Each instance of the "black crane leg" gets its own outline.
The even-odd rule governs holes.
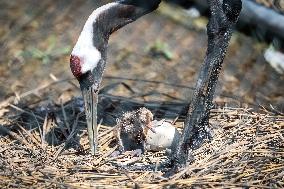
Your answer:
[[[173,168],[172,173],[174,173],[185,167],[186,164],[192,162],[191,154],[190,152],[201,145],[204,140],[209,137],[206,128],[209,123],[209,117],[210,111],[213,106],[212,102],[218,78],[231,36],[232,34],[233,28],[238,19],[241,10],[242,4],[241,0],[223,0],[223,4],[218,0],[207,0],[210,8],[210,16],[207,28],[208,42],[206,55],[197,81],[193,99],[190,105],[185,123],[185,127],[181,139],[177,148],[172,157]]]

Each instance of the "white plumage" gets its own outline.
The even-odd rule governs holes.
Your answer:
[[[72,54],[80,58],[81,64],[82,62],[81,69],[81,73],[83,74],[89,71],[91,71],[96,67],[98,63],[101,59],[101,54],[99,50],[97,49],[93,43],[93,38],[94,34],[93,29],[93,25],[97,20],[100,14],[109,9],[112,7],[117,5],[117,3],[109,3],[93,11],[92,13],[87,20],[80,35],[76,44],[73,49]]]

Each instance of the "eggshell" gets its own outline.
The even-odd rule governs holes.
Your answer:
[[[162,121],[158,121],[154,120],[152,123],[152,127],[155,132],[149,130],[146,137],[146,150],[153,151],[160,151],[166,149],[172,149],[176,147],[180,138],[180,134],[176,128],[170,123],[163,120]]]

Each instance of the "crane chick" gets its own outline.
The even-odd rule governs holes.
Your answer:
[[[144,107],[135,111],[129,112],[124,113],[121,118],[117,119],[117,123],[116,128],[114,131],[114,135],[116,139],[118,146],[120,152],[129,151],[134,151],[134,153],[138,155],[142,153],[146,150],[151,151],[159,151],[167,149],[171,150],[175,149],[177,145],[180,138],[180,134],[174,125],[164,120],[158,121],[153,119],[153,115],[151,111]]]
[[[144,154],[147,132],[151,129],[152,125],[151,124],[153,120],[153,115],[150,110],[149,110],[144,107],[137,110],[129,112],[124,113],[122,117],[118,119],[117,118],[117,123],[116,128],[114,131],[114,135],[117,141],[119,149],[120,152],[127,151],[139,151]],[[152,132],[154,132],[153,129]]]

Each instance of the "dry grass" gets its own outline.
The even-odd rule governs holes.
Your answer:
[[[165,152],[152,153],[148,152],[141,157],[136,157],[129,153],[123,154],[116,157],[111,156],[116,147],[113,143],[112,127],[99,124],[99,152],[94,158],[88,154],[88,143],[83,114],[78,106],[79,103],[73,100],[63,104],[49,106],[47,111],[40,108],[40,103],[27,107],[11,104],[15,98],[11,98],[0,104],[0,114],[8,111],[0,120],[0,188],[88,188],[92,187],[111,188],[131,188],[135,187],[148,188],[181,187],[195,186],[203,188],[213,188],[217,187],[232,188],[246,187],[263,188],[279,188],[284,187],[284,116],[267,113],[257,113],[249,109],[235,108],[214,109],[211,114],[210,125],[213,136],[213,140],[204,144],[200,149],[191,152],[195,159],[193,163],[187,166],[186,170],[169,178],[162,177],[168,169],[167,165],[168,159]],[[182,123],[177,121],[177,126],[181,129]],[[48,85],[42,88],[48,89],[53,85]],[[34,92],[30,92],[27,96]],[[182,176],[186,173],[186,177]]]

